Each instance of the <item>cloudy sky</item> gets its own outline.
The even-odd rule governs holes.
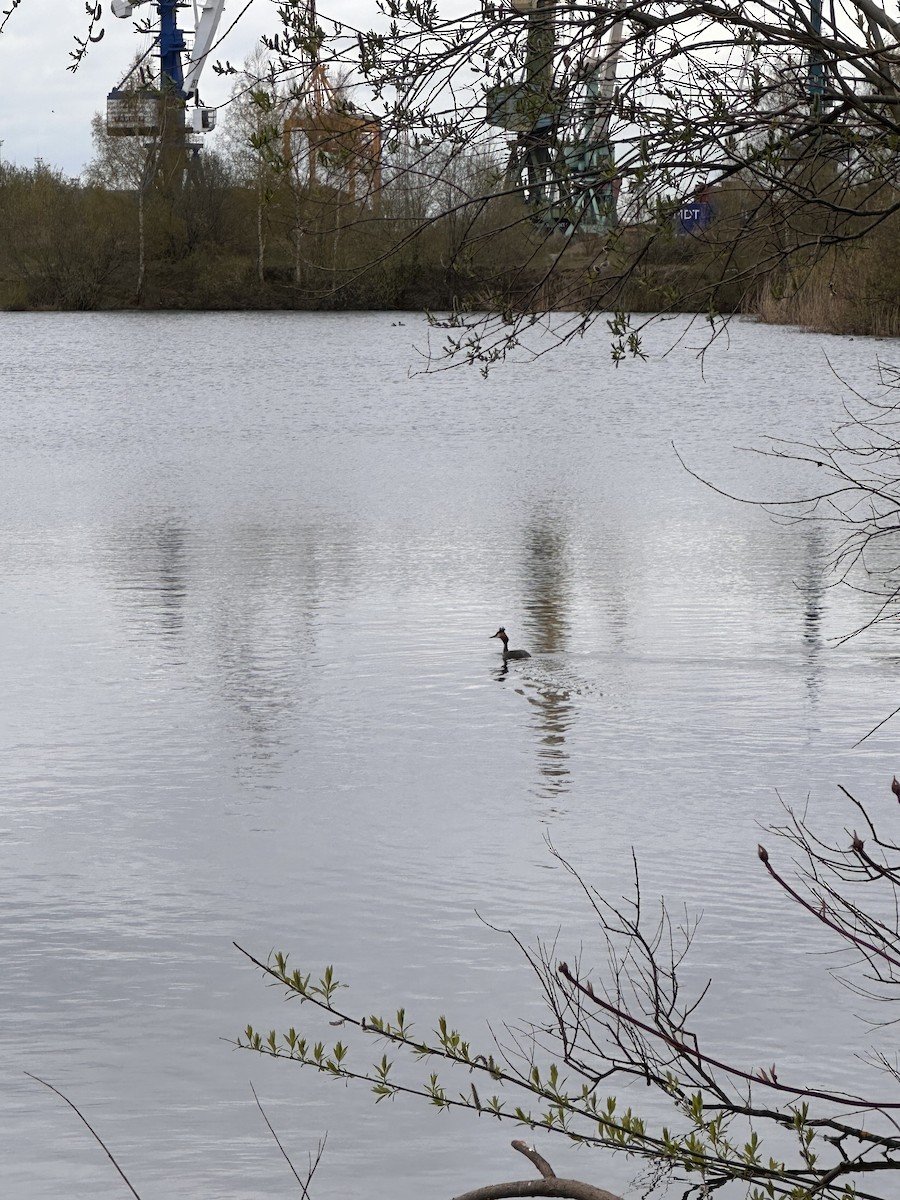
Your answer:
[[[111,13],[107,0],[103,2],[104,39],[92,47],[76,73],[67,70],[76,35],[84,36],[88,21],[82,0],[22,0],[0,36],[0,158],[27,167],[38,157],[72,174],[79,173],[92,156],[90,121],[95,112],[105,111],[106,94],[122,79],[135,53],[145,44],[130,20],[118,20]],[[274,25],[275,5],[269,0],[255,0],[215,53],[239,65],[258,40],[261,33]],[[230,83],[207,69],[201,82],[201,94],[206,104],[216,104],[228,97]],[[219,32],[224,31],[244,6],[245,0],[227,0]],[[189,8],[185,13],[184,24],[192,22]],[[9,8],[9,0],[3,0],[0,8]]]

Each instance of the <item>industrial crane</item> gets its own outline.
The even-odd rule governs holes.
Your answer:
[[[614,153],[610,132],[615,103],[617,66],[623,44],[624,16],[620,11],[610,29],[607,44],[585,60],[581,69],[585,94],[583,121],[577,137],[566,153],[568,187],[570,198],[570,220],[574,229],[584,232],[602,232],[617,223],[616,205],[619,181],[615,178]]]
[[[224,6],[224,0],[201,0],[201,7],[193,0],[194,30],[190,47],[178,22],[178,9],[186,6],[179,0],[112,0],[112,12],[119,18],[129,19],[138,5],[151,3],[159,16],[159,28],[154,41],[160,61],[160,77],[156,89],[142,88],[132,91],[115,88],[107,98],[107,132],[114,135],[137,136],[157,136],[161,131],[166,103],[175,104],[182,115],[179,120],[181,141],[184,145],[185,115],[188,127],[195,136],[206,133],[215,128],[216,110],[202,105],[199,95],[199,80],[213,45]]]
[[[319,44],[312,37],[305,48],[302,73],[295,103],[285,118],[282,129],[284,162],[289,164],[295,181],[301,186],[340,201],[365,205],[377,202],[381,187],[382,132],[379,117],[361,110],[331,82],[326,63],[321,61]],[[305,26],[312,30],[317,28],[316,0],[305,0]]]
[[[598,46],[596,53],[583,57],[561,87],[553,81],[557,53],[554,24],[554,0],[511,0],[513,10],[527,19],[524,71],[520,79],[501,82],[487,93],[487,122],[512,134],[506,178],[507,188],[519,187],[536,223],[568,233],[598,234],[616,225],[616,182],[610,130],[615,100],[617,66],[623,43],[624,14],[614,13],[605,46]]]

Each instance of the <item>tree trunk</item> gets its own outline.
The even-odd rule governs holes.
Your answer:
[[[258,182],[257,221],[257,273],[259,285],[263,285],[265,277],[265,244],[264,221],[265,186],[261,175]]]

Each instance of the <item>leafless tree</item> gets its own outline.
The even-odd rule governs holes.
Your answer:
[[[832,586],[848,588],[865,598],[867,613],[860,623],[845,631],[838,640],[847,641],[879,625],[895,622],[900,614],[900,369],[884,360],[874,363],[875,385],[864,393],[835,376],[844,393],[843,416],[826,435],[805,442],[770,435],[750,452],[794,464],[797,482],[787,495],[752,497],[722,490],[713,479],[699,477],[678,447],[675,451],[685,469],[709,487],[732,500],[766,509],[775,519],[789,523],[816,522],[829,533],[828,569]]]

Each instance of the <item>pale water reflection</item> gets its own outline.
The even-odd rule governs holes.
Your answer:
[[[5,1195],[30,1199],[120,1196],[122,1183],[72,1114],[22,1074],[32,1070],[68,1092],[115,1150],[142,1195],[238,1198],[292,1194],[292,1181],[253,1104],[250,1079],[297,1158],[330,1131],[315,1197],[445,1195],[520,1172],[505,1129],[359,1095],[229,1049],[248,1020],[266,1028],[301,1020],[251,973],[230,944],[290,950],[298,966],[334,962],[360,1010],[404,1005],[425,1024],[441,1010],[466,1027],[539,1012],[529,975],[510,948],[474,916],[591,951],[593,934],[577,895],[546,853],[546,834],[599,886],[617,895],[628,887],[634,846],[647,890],[706,911],[694,965],[717,979],[706,1025],[711,1044],[819,1082],[860,1086],[854,1053],[866,1044],[851,1001],[827,979],[819,938],[772,894],[755,861],[758,823],[778,819],[778,793],[840,830],[839,783],[878,798],[897,768],[892,725],[854,750],[857,739],[896,705],[896,647],[888,631],[836,648],[834,637],[866,618],[866,600],[829,591],[822,571],[829,544],[814,526],[782,527],[703,488],[678,466],[672,441],[697,469],[745,495],[781,494],[796,482],[788,466],[734,452],[768,434],[816,436],[840,414],[842,391],[825,358],[865,391],[881,346],[740,324],[698,364],[695,338],[662,325],[648,337],[649,362],[611,367],[602,329],[559,356],[494,374],[408,375],[421,322],[393,326],[389,315],[2,315],[2,485],[3,788],[0,792],[0,1010],[3,1020],[0,1150]],[[572,1168],[623,1191],[634,1173],[627,1161],[580,1157]],[[533,657],[504,667],[491,633],[502,622]]]

